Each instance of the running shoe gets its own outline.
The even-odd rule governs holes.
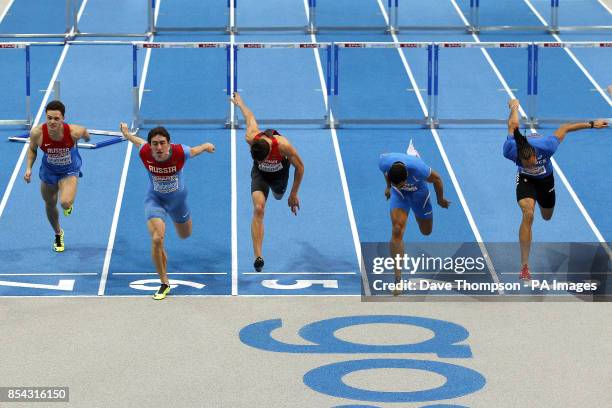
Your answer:
[[[55,252],[63,252],[65,248],[64,245],[64,232],[65,231],[61,230],[60,234],[56,234],[55,237],[53,247]]]
[[[169,293],[171,288],[169,285],[162,283],[157,292],[153,295],[153,299],[157,300],[161,300],[165,298],[168,293]]]
[[[525,264],[522,269],[520,273],[519,278],[520,280],[527,281],[531,280],[531,276],[528,265],[526,264]]]
[[[254,262],[254,267],[257,272],[261,272],[263,268],[264,264],[264,262],[263,258],[259,257],[257,257]]]
[[[64,209],[63,212],[64,216],[68,216],[72,213],[73,209],[73,206],[69,206],[71,207],[67,209]]]

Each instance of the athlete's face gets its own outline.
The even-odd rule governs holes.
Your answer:
[[[151,147],[153,156],[155,160],[160,161],[164,161],[169,157],[170,145],[165,137],[161,135],[156,135],[151,138]]]
[[[46,111],[46,123],[49,129],[54,132],[59,130],[63,124],[64,117],[60,111],[54,110],[50,110]]]

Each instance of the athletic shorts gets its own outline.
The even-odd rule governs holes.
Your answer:
[[[541,208],[554,208],[556,199],[553,173],[544,178],[534,178],[518,173],[517,172],[516,181],[516,196],[517,202],[524,198],[531,198],[535,200]]]
[[[63,173],[56,173],[51,171],[44,166],[40,166],[39,175],[40,180],[46,184],[53,185],[57,185],[60,180],[66,177],[73,176],[80,178],[83,174],[79,170]]]
[[[260,171],[254,162],[251,173],[252,182],[251,180],[251,193],[258,191],[263,192],[267,200],[270,188],[272,190],[276,199],[281,199],[286,191],[288,184],[290,164],[286,164],[282,170],[275,172],[264,172]]]
[[[144,206],[146,220],[154,218],[159,218],[165,221],[166,215],[169,215],[173,222],[182,224],[190,220],[190,210],[187,204],[187,193],[185,189],[183,192],[176,193],[172,193],[172,197],[165,198],[163,199],[154,193],[148,192],[145,197]]]
[[[433,218],[433,212],[430,197],[430,192],[428,188],[423,188],[410,193],[404,193],[403,197],[395,188],[391,188],[390,206],[391,210],[398,208],[405,210],[408,214],[411,208],[417,219],[429,219]]]

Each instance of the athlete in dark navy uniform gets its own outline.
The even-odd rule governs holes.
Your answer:
[[[165,221],[166,215],[170,216],[175,226],[178,236],[182,239],[188,238],[192,232],[192,222],[189,208],[186,201],[187,195],[187,190],[183,182],[182,171],[186,161],[205,152],[214,153],[215,147],[210,143],[205,143],[195,147],[170,143],[170,135],[164,127],[158,127],[150,130],[146,141],[129,132],[127,124],[121,122],[120,127],[125,138],[140,148],[139,153],[140,158],[145,168],[148,172],[150,184],[145,197],[145,214],[147,225],[152,241],[152,257],[162,285],[155,294],[153,299],[162,300],[170,292],[170,285],[167,275],[167,255],[163,245],[165,234]]]
[[[584,129],[608,127],[608,123],[604,119],[581,123],[570,123],[561,125],[552,135],[544,136],[535,133],[526,137],[519,132],[519,102],[516,98],[509,101],[509,102],[510,113],[508,121],[508,136],[503,147],[503,156],[517,164],[518,169],[516,176],[516,198],[522,213],[522,219],[519,230],[519,237],[522,269],[519,278],[523,280],[531,280],[531,275],[529,269],[529,256],[532,237],[532,226],[534,218],[535,203],[537,202],[543,219],[548,221],[552,218],[556,199],[555,192],[553,170],[551,158],[568,132]]]
[[[259,273],[264,265],[262,253],[262,246],[264,234],[264,225],[263,221],[266,202],[270,189],[277,200],[281,200],[288,186],[289,168],[291,164],[295,167],[293,184],[288,199],[288,205],[296,216],[300,206],[298,192],[304,172],[304,165],[295,148],[290,144],[288,140],[273,129],[268,129],[262,132],[259,128],[254,115],[244,103],[238,93],[234,93],[232,102],[239,107],[245,119],[247,128],[246,133],[246,141],[249,145],[254,162],[251,173],[252,180],[251,191],[254,210],[252,221],[251,230],[255,260],[254,267]]]
[[[63,212],[66,216],[71,214],[77,190],[77,179],[83,175],[80,171],[82,161],[78,151],[77,144],[79,138],[89,142],[89,134],[83,126],[64,124],[65,107],[59,100],[48,103],[45,109],[46,118],[45,123],[32,129],[30,133],[30,142],[24,179],[28,184],[31,180],[32,167],[37,157],[37,151],[39,147],[44,153],[39,172],[39,177],[41,181],[41,194],[45,203],[46,214],[55,234],[53,247],[56,252],[64,252],[64,231],[60,228],[59,215],[57,208],[58,194]]]

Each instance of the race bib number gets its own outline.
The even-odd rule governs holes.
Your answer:
[[[161,193],[170,193],[179,190],[179,181],[177,175],[170,176],[152,176],[153,182],[153,187],[154,191]]]
[[[66,148],[59,148],[55,149],[49,149],[47,152],[47,163],[51,165],[58,166],[66,166],[71,164],[72,162],[71,158],[70,149]]]
[[[258,165],[259,170],[263,171],[264,172],[276,172],[282,170],[283,166],[281,162],[259,162]]]

